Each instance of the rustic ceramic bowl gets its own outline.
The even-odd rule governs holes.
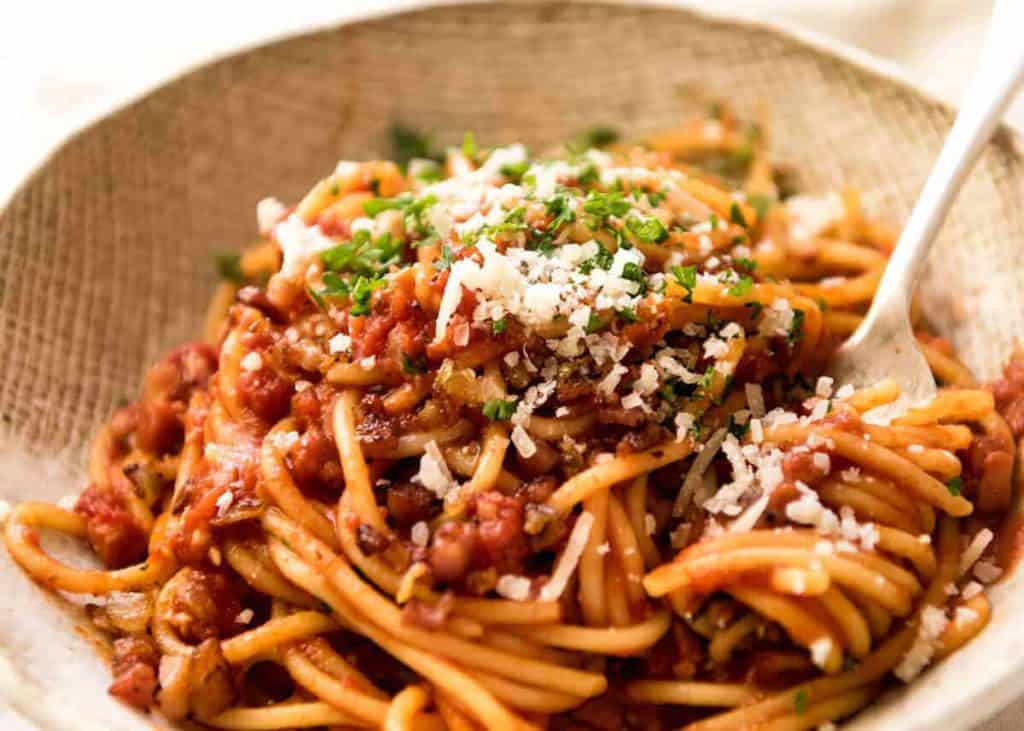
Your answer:
[[[671,126],[708,91],[723,95],[748,113],[760,99],[773,103],[775,150],[803,170],[803,185],[815,190],[850,183],[863,191],[868,210],[895,223],[905,217],[951,122],[951,112],[867,57],[766,23],[710,16],[678,6],[534,2],[429,7],[317,31],[232,55],[168,83],[75,134],[23,183],[0,214],[0,498],[54,500],[79,490],[87,441],[120,400],[136,392],[146,366],[170,345],[195,337],[215,282],[210,252],[239,247],[255,236],[254,205],[266,194],[293,201],[340,159],[387,155],[389,126],[396,120],[434,132],[439,143],[454,142],[469,128],[486,144],[521,140],[535,146],[560,141],[596,123],[615,124],[628,136]],[[982,378],[992,377],[1024,328],[1024,165],[1016,137],[1004,128],[984,153],[944,230],[925,283],[929,316]],[[82,619],[69,604],[40,592],[0,553],[0,698],[40,728],[136,729],[148,722],[107,698],[108,669],[81,630]],[[855,729],[967,729],[1024,691],[1024,575],[1019,573],[994,589],[995,619],[974,643],[849,724]]]

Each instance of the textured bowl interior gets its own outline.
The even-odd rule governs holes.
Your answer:
[[[88,438],[121,399],[135,393],[146,366],[170,345],[196,336],[214,281],[210,253],[242,246],[255,235],[254,206],[266,194],[293,201],[340,159],[388,155],[388,127],[396,120],[434,132],[438,142],[453,143],[469,128],[486,144],[521,140],[541,148],[597,123],[614,123],[629,135],[671,126],[708,91],[721,94],[749,113],[762,98],[773,102],[776,151],[802,168],[804,183],[813,190],[849,183],[863,190],[869,211],[895,223],[904,218],[951,121],[950,111],[911,89],[773,30],[706,17],[685,10],[615,5],[515,3],[423,10],[323,31],[241,53],[175,80],[73,137],[20,189],[0,216],[0,497],[55,499],[78,488]],[[981,377],[992,377],[1024,326],[1024,162],[1011,134],[1003,130],[985,152],[945,228],[926,281],[929,315]],[[81,620],[24,580],[3,554],[0,565],[0,692],[47,727],[135,728],[139,719],[106,699],[107,670],[75,629]],[[850,726],[860,729],[966,728],[1023,690],[1024,648],[1024,576],[1019,574],[996,590],[995,621],[976,642]]]

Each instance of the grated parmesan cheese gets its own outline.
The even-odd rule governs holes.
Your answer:
[[[351,338],[347,335],[342,333],[338,333],[329,340],[328,346],[330,354],[335,354],[349,352],[351,349]]]
[[[511,440],[516,449],[521,457],[528,459],[536,453],[537,449],[536,445],[533,440],[521,425],[516,425],[511,434]]]
[[[833,641],[828,637],[822,637],[812,641],[809,647],[813,663],[820,668],[824,668],[826,662],[833,649]]]
[[[959,566],[959,575],[964,575],[975,565],[993,540],[994,536],[993,532],[989,529],[985,528],[977,532],[973,537],[967,547],[961,555]]]
[[[656,531],[657,523],[654,515],[650,513],[646,513],[644,518],[644,522],[645,532],[649,535],[653,535]]]
[[[501,596],[505,598],[517,601],[525,601],[529,599],[531,590],[531,580],[527,577],[518,575],[506,574],[499,577],[494,590]]]
[[[974,566],[973,575],[984,584],[988,584],[993,583],[1001,577],[1003,572],[1001,568],[991,561],[985,560],[979,560]]]
[[[224,516],[230,507],[234,499],[234,495],[231,490],[227,490],[219,496],[215,502],[215,505],[217,509],[217,516],[220,517]]]
[[[976,581],[970,581],[964,588],[961,594],[964,599],[968,600],[983,592],[983,585]]]
[[[913,644],[894,670],[894,675],[905,683],[912,681],[930,662],[937,648],[938,640],[947,627],[949,621],[943,610],[932,606],[925,606],[921,612],[917,635]]]
[[[261,369],[263,365],[262,359],[259,353],[254,351],[249,352],[241,359],[240,364],[241,368],[246,371],[251,372],[257,371]]]
[[[410,530],[410,538],[413,544],[423,547],[428,544],[430,536],[430,530],[428,524],[424,521],[419,521],[412,526]]]
[[[432,492],[439,498],[443,498],[452,490],[456,488],[458,484],[453,477],[441,452],[435,440],[431,440],[425,446],[425,450],[420,460],[419,470],[416,475],[412,477],[412,482],[419,484]]]
[[[584,511],[577,519],[567,541],[562,553],[559,557],[549,580],[541,589],[539,597],[541,601],[553,601],[558,599],[564,591],[572,575],[575,571],[587,542],[595,517],[590,513]]]
[[[283,203],[275,198],[269,197],[261,200],[257,203],[256,212],[258,229],[261,235],[266,236],[270,234],[277,223],[285,216],[287,209]]]

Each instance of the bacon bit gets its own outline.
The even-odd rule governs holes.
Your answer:
[[[403,608],[401,619],[403,624],[433,631],[443,628],[454,606],[454,595],[450,592],[445,592],[436,603],[432,605],[415,598],[411,599]]]
[[[110,694],[131,706],[145,710],[153,704],[157,685],[157,668],[159,660],[159,654],[151,639],[145,636],[120,638],[114,641],[113,650],[112,671],[114,679],[108,690]]]

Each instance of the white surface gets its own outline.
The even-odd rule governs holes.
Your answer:
[[[402,0],[344,0],[332,3],[319,0],[292,0],[288,3],[254,1],[243,4],[190,0],[167,3],[86,2],[35,0],[6,7],[0,27],[0,86],[4,91],[0,128],[0,201],[5,199],[11,190],[71,128],[109,108],[115,101],[145,89],[221,51],[320,23],[328,24],[374,9],[403,6]],[[714,7],[767,14],[831,35],[905,66],[910,75],[939,96],[956,102],[973,69],[992,3],[986,0],[715,0]],[[984,731],[1007,731],[1024,727],[1024,705],[1020,702],[984,727]],[[1024,130],[1024,100],[1016,101],[1006,119]],[[31,727],[7,717],[0,707],[0,728],[28,731]]]

